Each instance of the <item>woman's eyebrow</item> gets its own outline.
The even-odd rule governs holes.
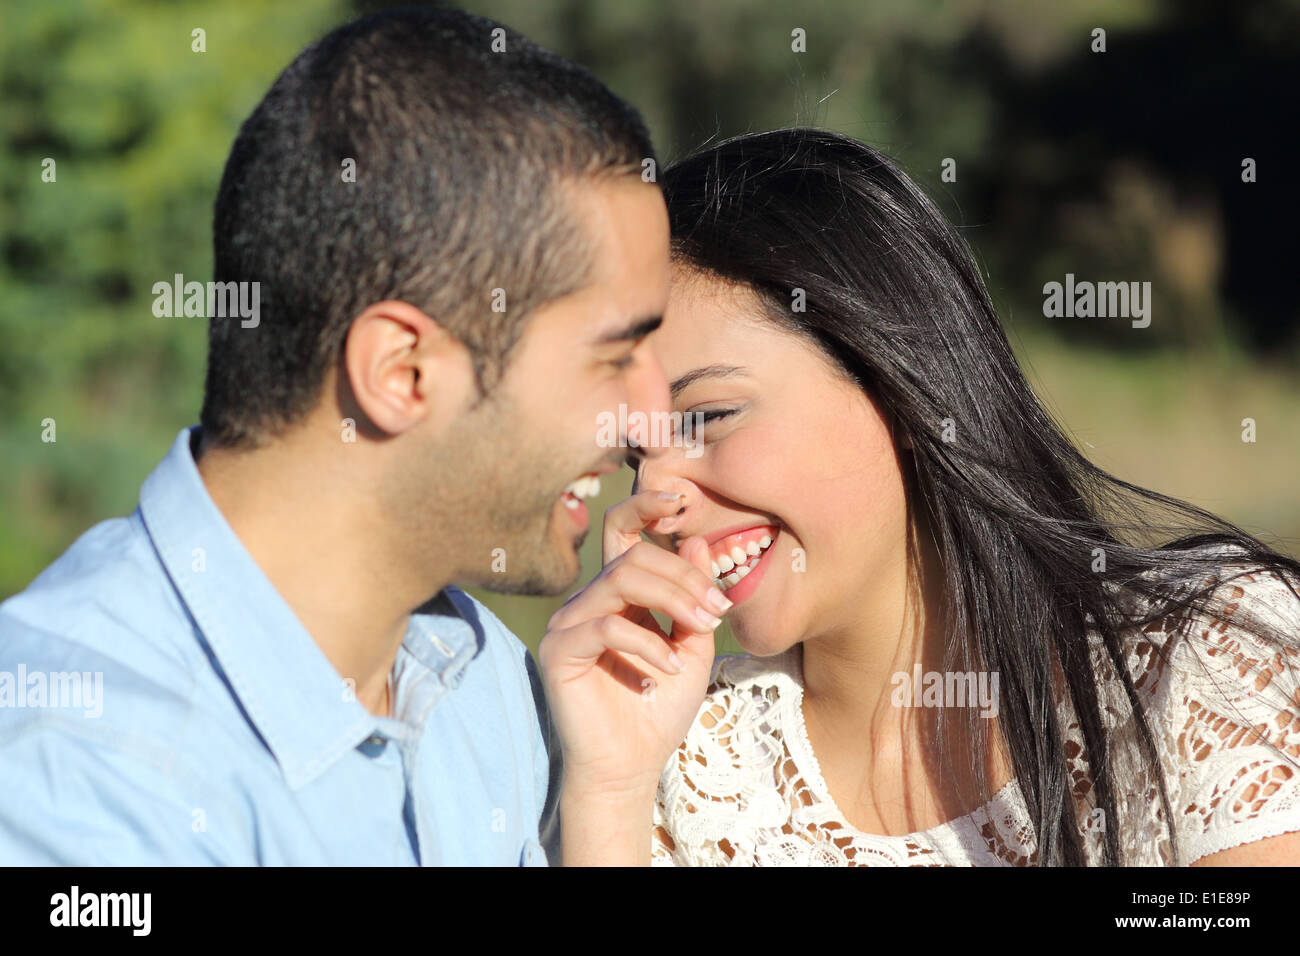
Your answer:
[[[689,371],[670,384],[670,396],[674,398],[684,389],[695,382],[704,378],[729,376],[746,373],[746,368],[728,365],[712,365]]]
[[[662,316],[651,316],[636,321],[631,325],[619,330],[608,332],[601,336],[595,341],[595,345],[601,345],[625,341],[632,341],[645,337],[658,328],[662,323]]]

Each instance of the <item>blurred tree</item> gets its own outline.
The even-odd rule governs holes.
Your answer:
[[[1287,167],[1294,154],[1300,0],[1179,0],[1005,0],[996,4],[969,0],[789,0],[468,0],[464,8],[498,19],[587,66],[644,112],[665,161],[735,133],[808,123],[841,130],[893,155],[970,237],[1007,325],[1096,340],[1114,350],[1177,345],[1209,351],[1238,341],[1260,360],[1300,359],[1292,218],[1297,194]],[[94,521],[133,509],[140,483],[182,426],[196,420],[201,396],[206,331],[201,320],[152,316],[152,284],[176,274],[209,277],[211,204],[231,140],[275,76],[306,43],[354,14],[390,4],[343,0],[180,2],[129,0],[6,0],[0,32],[0,597],[18,590]],[[1044,322],[1041,285],[1070,272],[1089,279],[1155,279],[1160,289],[1152,335],[1124,334],[1120,323]],[[1241,157],[1259,162],[1259,183],[1240,182]],[[1091,31],[1107,30],[1108,52],[1091,53]],[[46,418],[56,421],[57,443],[39,440]],[[945,157],[955,161],[956,181],[940,178]],[[203,52],[195,51],[194,30],[203,30]]]
[[[206,335],[202,319],[159,319],[152,314],[152,285],[179,272],[205,280],[211,273],[211,209],[220,175],[238,125],[301,46],[348,15],[334,0],[306,0],[289,7],[266,0],[215,3],[93,2],[86,0],[6,0],[0,36],[0,463],[0,596],[17,590],[94,521],[133,510],[141,481],[183,425],[196,419],[201,397]],[[46,417],[56,423],[55,443],[39,440]],[[194,30],[203,30],[203,52],[197,52]]]

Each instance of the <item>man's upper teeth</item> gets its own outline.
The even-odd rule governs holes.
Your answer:
[[[594,497],[600,493],[600,481],[598,475],[590,474],[580,477],[566,487],[565,491],[580,499]]]

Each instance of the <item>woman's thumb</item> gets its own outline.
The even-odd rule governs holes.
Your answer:
[[[713,578],[712,565],[708,545],[703,537],[697,535],[686,539],[679,545],[678,555],[702,571],[711,579]]]

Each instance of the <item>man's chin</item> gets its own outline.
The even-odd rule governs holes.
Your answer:
[[[539,597],[552,597],[564,594],[571,590],[577,581],[580,571],[553,573],[542,572],[537,569],[531,569],[521,574],[505,574],[495,575],[489,580],[478,582],[478,586],[493,593]]]
[[[573,589],[581,572],[579,550],[586,536],[586,531],[575,537],[570,534],[568,541],[551,534],[547,540],[548,547],[541,553],[531,549],[526,554],[520,549],[504,549],[500,568],[476,585],[495,593],[547,597],[562,595]]]

